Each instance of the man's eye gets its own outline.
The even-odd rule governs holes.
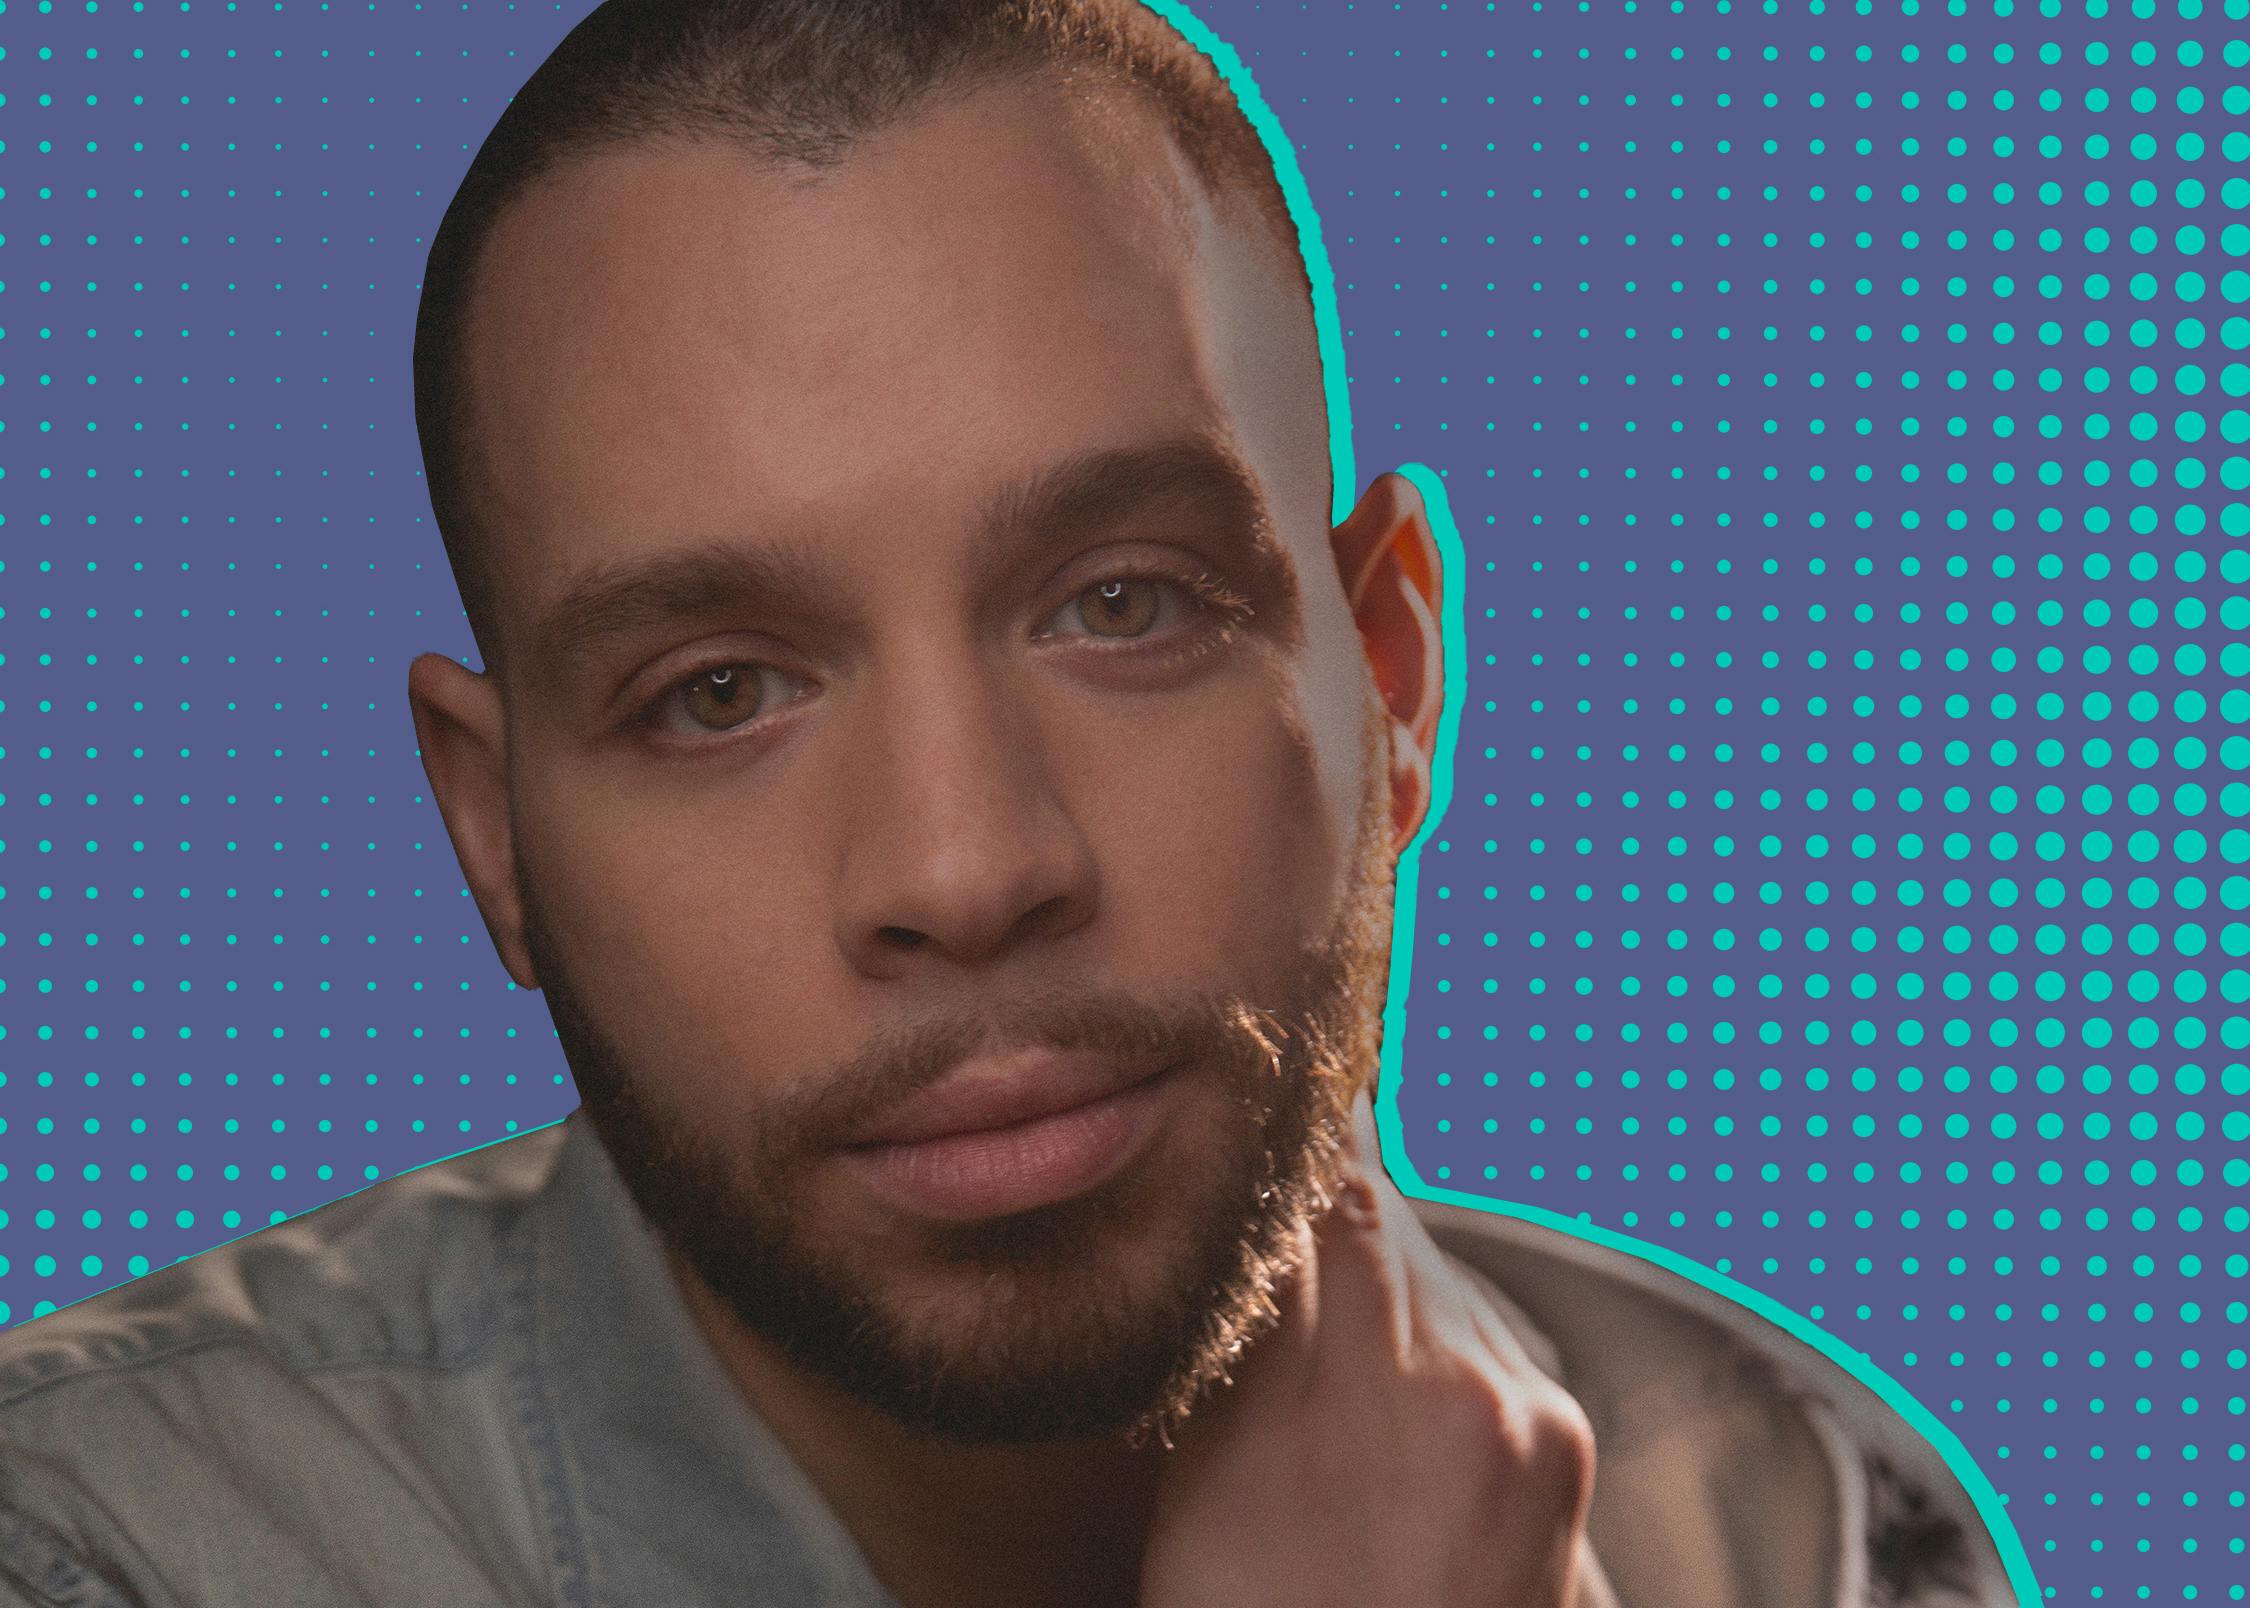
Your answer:
[[[1085,590],[1074,601],[1074,615],[1093,635],[1109,637],[1130,637],[1142,635],[1155,624],[1162,610],[1166,583],[1143,577],[1122,577],[1109,579]]]
[[[1178,623],[1206,611],[1232,612],[1236,602],[1217,582],[1199,583],[1176,577],[1153,575],[1119,575],[1103,579],[1079,592],[1054,618],[1048,629],[1055,633],[1124,641],[1145,636],[1160,626]]]
[[[643,718],[658,729],[675,729],[667,718],[675,708],[683,711],[689,724],[698,731],[723,731],[735,729],[789,700],[788,677],[775,666],[746,662],[712,666],[675,681],[653,700]]]

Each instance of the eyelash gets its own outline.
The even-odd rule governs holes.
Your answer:
[[[1160,651],[1137,646],[1147,638],[1111,639],[1115,645],[1096,647],[1096,653],[1133,652],[1156,656],[1158,667],[1168,669],[1191,661],[1227,643],[1254,611],[1251,602],[1210,571],[1145,567],[1103,573],[1072,594],[1061,607],[1065,610],[1093,588],[1115,580],[1170,582],[1203,607],[1201,616],[1173,634],[1192,634],[1192,640]],[[635,727],[657,732],[671,700],[701,677],[726,668],[782,669],[766,661],[716,657],[677,674],[647,702],[631,722]],[[714,731],[705,736],[672,740],[697,746],[728,739],[728,731]],[[769,715],[764,711],[729,731],[738,732],[762,725]],[[1081,639],[1101,644],[1105,639],[1089,636]],[[785,708],[796,701],[793,697],[777,707]]]
[[[725,739],[729,731],[711,731],[700,737],[675,738],[661,731],[663,718],[672,700],[681,692],[700,679],[722,669],[737,668],[759,671],[782,669],[768,662],[741,659],[715,658],[676,677],[652,697],[648,704],[634,717],[632,723],[635,727],[657,734],[660,739],[678,743],[699,744]],[[771,712],[763,711],[730,731],[748,730],[763,723]],[[776,707],[785,708],[797,700],[793,696]]]
[[[1205,652],[1228,641],[1253,612],[1251,602],[1210,571],[1148,567],[1123,569],[1098,576],[1072,594],[1058,614],[1096,588],[1114,580],[1171,582],[1203,607],[1200,615],[1175,632],[1194,632],[1197,640],[1169,651],[1163,661],[1168,664]],[[1147,638],[1104,638],[1088,635],[1080,639],[1100,645],[1094,651],[1151,653],[1159,651],[1138,646]]]

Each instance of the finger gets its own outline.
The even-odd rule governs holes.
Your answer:
[[[1410,1266],[1423,1269],[1441,1281],[1447,1266],[1445,1256],[1421,1222],[1412,1199],[1397,1186],[1384,1161],[1370,1086],[1362,1089],[1350,1110],[1342,1156],[1348,1169],[1365,1181],[1374,1212],[1383,1219],[1384,1230],[1395,1237],[1395,1250]]]
[[[1354,1110],[1355,1144],[1339,1158],[1328,1207],[1314,1218],[1311,1264],[1314,1314],[1313,1347],[1321,1361],[1347,1369],[1372,1366],[1385,1356],[1402,1361],[1409,1355],[1413,1334],[1405,1248],[1397,1232],[1404,1200],[1383,1173],[1374,1134],[1370,1098],[1363,1090]]]
[[[1456,1264],[1428,1233],[1411,1198],[1400,1189],[1384,1164],[1371,1087],[1363,1088],[1350,1110],[1339,1209],[1328,1232],[1339,1236],[1347,1221],[1364,1233],[1379,1236],[1382,1243],[1355,1259],[1393,1292],[1394,1341],[1411,1346],[1417,1333],[1472,1351],[1498,1350],[1505,1362],[1521,1365],[1522,1352],[1503,1328],[1496,1342],[1484,1340],[1484,1328],[1502,1329],[1497,1319],[1478,1315],[1484,1303],[1462,1285]]]
[[[1457,1258],[1443,1256],[1443,1269],[1429,1279],[1429,1289],[1422,1293],[1433,1324],[1454,1339],[1472,1335],[1487,1347],[1494,1358],[1511,1373],[1526,1378],[1544,1374],[1514,1325],[1521,1316],[1515,1306],[1480,1270]]]
[[[1346,1164],[1363,1176],[1371,1186],[1377,1204],[1385,1216],[1396,1218],[1407,1239],[1434,1247],[1415,1212],[1413,1199],[1402,1190],[1389,1168],[1374,1111],[1372,1086],[1363,1088],[1355,1098],[1343,1129],[1344,1141],[1339,1152]]]
[[[1364,1188],[1347,1188],[1345,1204],[1369,1219],[1368,1229],[1385,1237],[1392,1280],[1405,1294],[1399,1305],[1410,1332],[1417,1321],[1442,1342],[1465,1350],[1489,1350],[1513,1373],[1539,1372],[1508,1319],[1513,1307],[1503,1299],[1487,1299],[1493,1288],[1483,1276],[1446,1253],[1428,1232],[1409,1197],[1399,1189],[1383,1164],[1371,1086],[1363,1087],[1351,1108],[1344,1151],[1347,1176]]]
[[[1576,1547],[1577,1571],[1576,1594],[1572,1608],[1619,1608],[1619,1600],[1587,1538],[1581,1534]]]
[[[1356,1165],[1379,1167],[1381,1150],[1379,1134],[1373,1111],[1374,1080],[1370,1079],[1361,1085],[1352,1102],[1343,1132],[1342,1154]]]

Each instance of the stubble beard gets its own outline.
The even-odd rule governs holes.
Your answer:
[[[914,1311],[887,1297],[881,1266],[862,1267],[847,1245],[827,1245],[785,1179],[817,1156],[787,1116],[715,1129],[651,1096],[664,1082],[639,1071],[589,1013],[519,864],[528,947],[586,1113],[628,1192],[660,1238],[734,1318],[790,1362],[926,1438],[959,1445],[1019,1445],[1115,1436],[1136,1447],[1171,1436],[1244,1350],[1279,1318],[1272,1292],[1296,1267],[1302,1225],[1326,1208],[1354,1099],[1377,1075],[1391,936],[1393,874],[1386,847],[1388,773],[1375,767],[1363,805],[1345,889],[1329,932],[1303,951],[1282,998],[1254,1002],[1224,991],[1150,997],[1082,988],[1010,1000],[1004,1020],[978,1011],[906,1041],[891,1088],[913,1089],[989,1034],[1178,1063],[1180,1076],[1216,1080],[1233,1121],[1208,1138],[1216,1160],[1185,1181],[1147,1155],[1117,1179],[1072,1200],[984,1222],[930,1227],[915,1282],[938,1268],[947,1298]],[[1150,1235],[1163,1272],[1136,1282],[1116,1276],[1121,1241],[1147,1261]]]

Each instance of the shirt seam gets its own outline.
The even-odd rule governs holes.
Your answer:
[[[51,1376],[33,1379],[0,1393],[0,1413],[51,1392],[81,1382],[139,1371],[205,1351],[230,1350],[270,1358],[294,1375],[317,1375],[354,1368],[399,1368],[438,1372],[460,1370],[487,1359],[495,1338],[494,1328],[488,1328],[471,1342],[447,1349],[441,1354],[375,1353],[302,1359],[261,1343],[253,1336],[234,1333],[209,1334],[168,1344],[137,1356],[79,1362]]]
[[[540,1216],[527,1212],[516,1215],[503,1232],[503,1265],[509,1270],[506,1287],[507,1325],[513,1343],[506,1367],[518,1430],[522,1436],[527,1479],[545,1545],[546,1560],[558,1608],[595,1608],[591,1563],[585,1540],[572,1518],[570,1480],[563,1457],[560,1422],[542,1378],[536,1286],[537,1264],[546,1251],[545,1238],[536,1232]]]
[[[35,1378],[0,1394],[0,1410],[11,1408],[44,1393],[79,1381],[133,1371],[201,1351],[240,1341],[238,1337],[222,1334],[206,1334],[164,1345],[158,1349],[127,1358],[98,1360],[71,1366],[48,1377]]]

